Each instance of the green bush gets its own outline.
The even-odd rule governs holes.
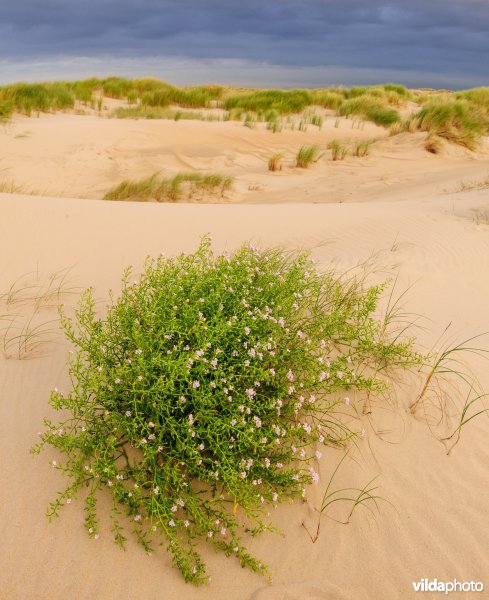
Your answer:
[[[375,375],[390,365],[417,365],[421,358],[411,350],[411,342],[385,342],[385,329],[373,316],[382,286],[362,290],[360,284],[317,271],[307,255],[287,255],[278,249],[260,251],[246,244],[232,255],[213,255],[207,238],[195,254],[147,261],[143,274],[134,282],[129,269],[124,275],[121,296],[112,302],[105,317],[97,315],[92,290],[83,294],[74,322],[62,315],[63,328],[75,351],[68,362],[72,391],[51,393],[50,404],[65,415],[59,424],[46,419],[46,429],[34,453],[49,445],[65,455],[51,464],[71,480],[48,509],[48,517],[57,516],[61,507],[79,495],[85,497],[85,526],[91,538],[100,535],[96,508],[99,491],[112,496],[112,527],[117,544],[124,545],[123,523],[131,523],[137,539],[148,552],[153,549],[152,537],[164,542],[185,579],[197,584],[206,581],[205,569],[196,544],[202,539],[254,571],[265,572],[266,566],[247,551],[242,538],[273,528],[264,518],[268,505],[305,494],[306,486],[319,480],[316,464],[320,454],[317,445],[343,445],[357,435],[340,416],[344,411],[343,390],[375,392],[388,386]]]

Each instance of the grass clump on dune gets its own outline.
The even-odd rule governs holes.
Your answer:
[[[160,202],[175,202],[183,199],[188,200],[195,198],[201,199],[207,195],[222,197],[232,184],[234,178],[217,174],[185,173],[180,173],[170,178],[163,178],[157,173],[147,178],[139,180],[126,180],[111,189],[105,194],[104,199],[109,200],[122,200],[143,201],[154,200]]]
[[[435,100],[429,103],[407,121],[406,127],[410,129],[425,131],[433,136],[437,136],[472,150],[476,149],[481,136],[489,134],[489,119],[479,107],[475,105],[462,100],[440,101]]]
[[[280,114],[285,114],[298,113],[311,103],[312,99],[310,92],[303,90],[293,90],[289,91],[279,90],[259,90],[246,95],[238,95],[227,98],[224,103],[224,107],[228,110],[237,109],[241,109],[247,111],[252,111],[258,113],[273,110]]]
[[[329,145],[332,153],[332,160],[335,161],[344,160],[348,153],[348,147],[337,140],[332,140]]]
[[[11,112],[15,110],[30,116],[34,112],[46,112],[73,108],[75,101],[74,95],[67,85],[63,83],[49,83],[41,84],[19,83],[6,86],[0,88],[0,104],[6,105],[11,107]]]
[[[302,146],[298,152],[296,156],[296,166],[300,168],[308,168],[312,164],[316,162],[321,158],[322,154],[318,145],[314,145],[310,146]]]
[[[356,142],[355,141],[352,152],[354,156],[359,157],[363,157],[368,156],[370,151],[370,147],[373,143],[372,140],[361,140]]]
[[[282,166],[283,154],[281,153],[276,153],[271,156],[268,161],[268,170],[274,172],[280,170],[282,170]]]
[[[395,123],[400,121],[400,116],[398,111],[383,104],[374,98],[369,96],[362,96],[360,97],[347,100],[341,105],[338,112],[342,116],[358,115],[383,127],[388,127]]]
[[[5,121],[7,121],[11,116],[13,112],[14,108],[12,101],[2,100],[0,95],[0,122]]]
[[[385,329],[373,316],[383,287],[364,289],[358,281],[342,279],[333,273],[320,273],[306,255],[285,254],[279,249],[261,251],[247,244],[232,254],[214,256],[206,239],[195,254],[148,260],[141,276],[134,281],[129,270],[124,274],[120,296],[112,301],[104,315],[96,314],[94,293],[89,289],[81,299],[75,319],[62,318],[63,328],[74,350],[68,365],[72,390],[51,392],[50,405],[64,414],[60,423],[45,419],[46,428],[34,453],[49,445],[57,451],[51,465],[70,480],[47,510],[48,517],[58,516],[61,507],[79,497],[85,504],[85,528],[92,539],[108,531],[97,515],[97,499],[104,493],[112,499],[112,531],[119,546],[126,544],[125,530],[128,526],[148,553],[159,543],[166,547],[186,581],[198,584],[208,581],[201,554],[205,542],[255,572],[266,573],[266,566],[245,548],[246,536],[274,529],[266,517],[271,505],[307,494],[307,485],[319,482],[318,465],[322,446],[343,446],[358,435],[351,417],[343,423],[345,389],[352,395],[387,390],[388,382],[376,376],[390,365],[417,366],[422,358],[412,350],[411,343],[386,342]]]
[[[459,99],[466,100],[474,104],[479,106],[483,109],[489,114],[489,87],[480,87],[456,93],[456,98]]]

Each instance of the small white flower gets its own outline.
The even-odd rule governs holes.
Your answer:
[[[131,417],[131,411],[126,411],[125,413],[126,417]]]

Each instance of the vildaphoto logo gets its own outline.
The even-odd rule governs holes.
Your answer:
[[[438,592],[448,594],[455,591],[470,592],[482,592],[484,588],[483,582],[467,581],[462,582],[455,579],[451,581],[440,581],[436,578],[431,580],[424,578],[419,581],[412,583],[415,592]]]

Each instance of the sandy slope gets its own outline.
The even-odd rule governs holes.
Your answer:
[[[375,514],[359,510],[348,526],[323,518],[320,539],[313,545],[302,523],[312,529],[317,522],[313,509],[340,454],[332,451],[323,454],[320,488],[311,488],[308,502],[281,506],[272,515],[286,537],[266,535],[252,542],[253,551],[271,565],[273,585],[209,550],[205,555],[213,581],[201,590],[185,585],[163,551],[149,557],[130,539],[125,554],[114,545],[109,530],[96,542],[88,539],[84,530],[82,504],[76,501],[64,509],[60,519],[49,525],[43,512],[63,483],[62,477],[47,464],[56,457],[50,450],[34,460],[28,453],[48,413],[47,398],[52,387],[68,388],[63,339],[52,335],[40,358],[22,359],[0,357],[0,533],[0,598],[7,600],[116,599],[280,600],[407,599],[415,597],[411,582],[423,578],[483,580],[487,591],[474,597],[489,598],[489,541],[487,520],[489,513],[489,420],[485,416],[469,424],[453,454],[447,457],[422,418],[414,419],[404,408],[416,396],[416,385],[405,386],[390,407],[375,406],[372,417],[363,421],[367,434],[354,458],[341,472],[337,485],[362,485],[378,474],[379,494],[387,500]],[[426,316],[426,330],[419,330],[420,343],[429,348],[450,321],[453,338],[461,339],[488,329],[489,267],[489,226],[475,221],[476,210],[489,210],[489,193],[485,190],[429,197],[345,204],[219,205],[168,205],[119,203],[0,194],[0,291],[6,290],[19,275],[23,283],[37,284],[49,273],[70,267],[70,286],[96,286],[98,296],[105,299],[109,288],[117,288],[122,267],[132,263],[139,267],[145,255],[194,250],[202,233],[210,232],[216,249],[231,248],[250,238],[263,245],[282,244],[290,248],[311,248],[322,266],[349,268],[375,255],[376,280],[397,273],[399,292],[414,283],[403,301],[406,310]],[[133,125],[125,122],[113,171],[125,176],[132,158],[145,147],[149,157],[148,140],[158,129],[188,124],[148,125],[130,135]],[[48,150],[70,144],[59,132],[45,142],[47,151],[36,155],[36,172],[53,186],[64,185],[79,149],[58,166]],[[103,158],[86,165],[90,190],[100,190],[109,177],[107,149]],[[241,143],[248,144],[247,159],[259,152],[265,134],[238,129]],[[14,306],[21,325],[33,309],[28,298]],[[489,390],[488,364],[473,359],[472,365]],[[13,125],[31,129],[33,140],[50,118]],[[19,147],[15,165],[17,178],[30,167],[20,164],[21,142],[9,140]],[[54,307],[44,306],[40,313],[44,321],[56,317]],[[115,122],[103,121],[107,136],[114,135]],[[194,161],[202,165],[206,143]],[[234,125],[221,134],[233,140]],[[289,189],[284,175],[279,176],[284,190]],[[82,173],[73,188],[82,189]],[[65,295],[64,303],[73,304],[73,296]],[[423,157],[427,165],[438,157]],[[216,159],[208,148],[210,165]],[[209,124],[198,124],[204,133]],[[472,161],[480,170],[480,158]],[[258,150],[251,150],[252,137]]]
[[[108,189],[126,178],[139,179],[158,171],[171,176],[180,171],[219,172],[236,178],[233,189],[223,201],[231,203],[338,202],[417,199],[456,189],[461,183],[489,174],[489,149],[486,143],[477,155],[453,147],[436,156],[428,154],[422,145],[426,134],[406,134],[389,138],[385,129],[372,125],[326,115],[322,130],[310,125],[306,132],[286,129],[274,134],[262,124],[251,130],[236,122],[170,121],[120,120],[70,114],[56,114],[30,118],[16,116],[12,123],[0,127],[0,183],[8,181],[43,195],[91,198],[101,198]],[[371,148],[371,155],[366,158],[349,157],[343,161],[333,162],[325,146],[334,139],[350,145],[360,140],[378,140]],[[319,144],[325,153],[318,163],[307,170],[294,168],[294,158],[301,145]],[[274,174],[267,171],[267,160],[275,153],[284,153],[283,170]]]

